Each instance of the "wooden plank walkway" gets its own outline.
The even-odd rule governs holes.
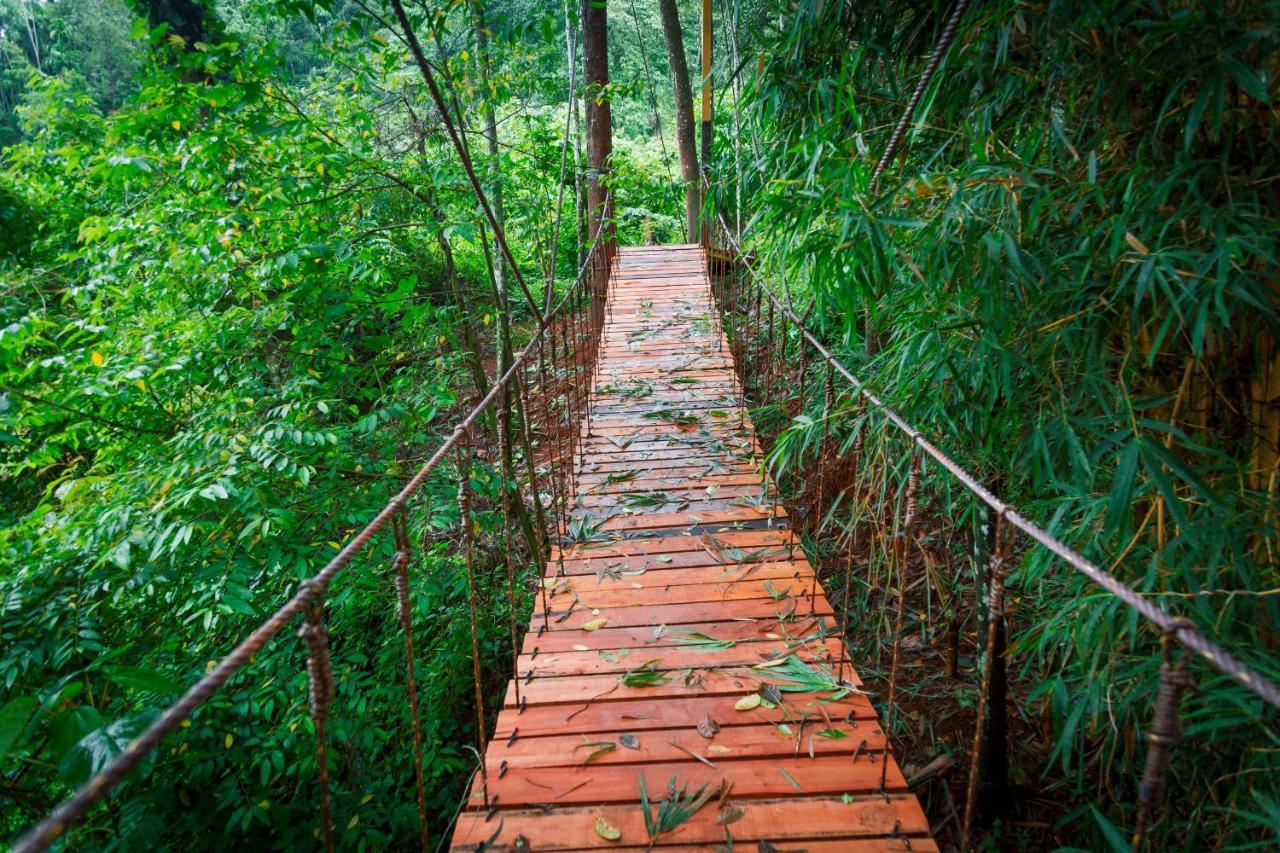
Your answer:
[[[695,815],[655,842],[663,851],[728,848],[759,850],[936,850],[921,808],[907,788],[866,695],[840,689],[839,674],[851,688],[860,683],[851,666],[839,664],[846,651],[832,629],[832,608],[759,472],[759,449],[749,417],[737,404],[736,376],[712,300],[702,250],[695,246],[621,248],[614,274],[593,390],[590,429],[583,427],[573,520],[592,536],[553,555],[545,570],[550,618],[545,620],[539,599],[518,665],[523,711],[510,684],[486,757],[491,807],[485,808],[478,778],[452,838],[455,849],[640,850],[650,845],[638,789],[642,776],[654,811],[670,785],[717,792]],[[788,672],[817,680],[818,691],[785,681]],[[660,683],[647,686],[633,675],[648,664]]]

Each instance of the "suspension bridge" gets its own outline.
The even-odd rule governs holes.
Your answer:
[[[1161,792],[1168,757],[1181,735],[1179,700],[1191,683],[1185,650],[1278,708],[1280,689],[1195,627],[1148,600],[1007,504],[862,384],[769,288],[722,220],[729,255],[692,245],[617,249],[611,240],[596,240],[574,284],[541,315],[532,338],[402,489],[326,564],[99,772],[14,844],[18,853],[48,849],[285,628],[301,623],[317,756],[317,835],[327,851],[336,847],[326,724],[334,697],[325,592],[379,536],[390,536],[395,552],[388,572],[404,638],[405,713],[410,722],[421,850],[445,840],[428,829],[411,604],[414,496],[451,462],[457,481],[460,538],[469,590],[479,761],[448,839],[456,850],[706,849],[748,843],[760,850],[938,850],[925,815],[894,756],[901,640],[909,586],[899,569],[884,590],[896,612],[885,692],[865,693],[845,640],[860,629],[836,613],[770,477],[749,407],[755,394],[819,397],[829,412],[836,386],[908,440],[911,473],[891,508],[894,563],[902,568],[919,519],[918,493],[925,465],[992,508],[997,527],[988,572],[986,638],[974,638],[980,657],[977,711],[959,842],[966,845],[981,786],[979,760],[990,719],[1004,711],[991,686],[1003,659],[1003,583],[1015,533],[1093,581],[1163,633],[1165,662],[1150,728],[1134,844],[1138,848]],[[487,416],[497,421],[498,447],[486,461],[501,473],[501,510],[508,527],[517,504],[531,504],[542,529],[542,571],[527,628],[515,624],[518,571],[509,549],[501,567],[478,565],[472,541],[471,463],[484,452],[474,433]],[[506,570],[513,675],[497,710],[486,706],[476,607],[477,573]],[[848,453],[822,442],[816,455],[817,501],[803,513],[810,535],[836,495],[822,487],[842,465],[855,491],[862,461],[859,442]],[[848,601],[853,560],[844,563],[842,600]],[[708,270],[727,267],[718,284]]]
[[[94,776],[15,843],[17,853],[48,849],[279,634],[301,623],[317,758],[317,835],[327,852],[336,847],[326,724],[334,695],[324,594],[380,536],[394,542],[389,577],[404,637],[404,690],[422,851],[448,839],[457,850],[688,850],[753,845],[758,850],[937,850],[929,824],[894,755],[904,614],[908,608],[908,545],[918,535],[920,482],[927,474],[968,493],[991,513],[994,535],[980,596],[984,629],[974,640],[977,697],[962,818],[952,809],[956,845],[965,850],[983,787],[979,756],[1002,737],[988,737],[992,719],[1003,717],[1004,584],[1015,537],[1089,579],[1161,634],[1164,661],[1150,725],[1131,844],[1140,849],[1160,798],[1170,752],[1181,738],[1180,701],[1191,684],[1191,659],[1243,685],[1262,705],[1280,709],[1280,688],[1185,619],[1176,616],[1020,513],[869,389],[805,325],[805,317],[769,289],[727,222],[704,223],[703,244],[617,249],[605,229],[612,203],[601,181],[610,148],[607,99],[586,101],[590,250],[576,279],[556,302],[537,306],[401,2],[392,0],[394,14],[496,243],[537,323],[531,338],[403,488],[325,565]],[[905,440],[910,472],[898,496],[883,497],[876,511],[891,535],[892,572],[883,583],[894,626],[884,694],[865,693],[845,639],[860,629],[838,614],[800,544],[797,518],[817,537],[836,490],[860,490],[861,444],[848,451],[828,444],[825,416],[813,467],[816,498],[803,514],[790,515],[768,473],[749,407],[757,392],[803,401],[817,397],[824,415],[833,407],[837,387],[861,412]],[[468,576],[479,760],[456,821],[446,832],[429,832],[411,605],[414,496],[451,465],[457,480],[460,544]],[[516,509],[537,519],[540,567],[529,625],[510,624],[512,676],[498,709],[487,708],[476,609],[477,573],[504,570],[513,615],[521,581],[509,549],[501,567],[477,565],[472,539],[470,463],[484,452],[473,431],[487,423],[499,445],[486,462],[501,472],[503,521]],[[873,185],[888,166],[968,4],[958,0],[871,178]],[[603,4],[584,4],[584,72],[589,85],[608,84]],[[710,79],[710,3],[703,3],[703,72]],[[703,164],[710,154],[711,98],[703,98]],[[843,602],[848,603],[853,560],[843,564]],[[730,282],[717,284],[709,270],[728,265]]]
[[[933,848],[924,814],[906,784],[838,634],[831,607],[761,469],[761,450],[740,393],[732,355],[713,303],[704,251],[695,246],[620,249],[607,306],[587,418],[582,425],[574,469],[576,496],[568,527],[547,563],[542,588],[483,766],[454,835],[454,848],[473,849],[480,844],[537,850],[700,845],[763,842],[812,850]],[[669,832],[650,834],[641,793],[641,781],[653,802],[685,793],[701,809]]]

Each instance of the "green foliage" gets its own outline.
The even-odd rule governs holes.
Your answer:
[[[654,808],[650,803],[644,775],[638,776],[638,784],[645,827],[649,837],[649,847],[652,848],[663,834],[671,832],[678,828],[698,811],[718,792],[704,783],[696,791],[690,792],[686,783],[677,790],[675,776],[670,777],[664,798]]]
[[[1277,126],[1272,108],[1280,6],[1269,3],[997,3],[975,6],[924,98],[901,150],[875,189],[869,178],[951,5],[949,3],[798,4],[763,28],[759,75],[748,81],[743,146],[762,141],[742,178],[758,257],[818,306],[811,320],[855,371],[936,442],[1051,531],[1168,608],[1191,617],[1275,680],[1277,670],[1276,360]],[[1024,700],[1051,718],[1055,739],[1046,784],[1079,802],[1106,791],[1105,817],[1075,823],[1082,836],[1103,843],[1098,827],[1129,825],[1159,664],[1155,635],[1121,604],[1037,549],[1027,549],[1010,584],[1017,594],[1015,660],[1026,678]],[[1255,788],[1275,797],[1275,718],[1251,693],[1198,666],[1199,689],[1187,700],[1188,742],[1173,762],[1179,795],[1160,831],[1186,847],[1253,843],[1257,825],[1223,818],[1217,807],[1241,807]],[[926,465],[925,487],[957,566],[968,563],[977,507],[941,473]],[[833,426],[845,450],[864,429],[867,459],[884,461],[891,483],[905,478],[905,443],[845,402]],[[822,429],[819,392],[780,441],[772,463],[786,471],[812,456]]]
[[[420,81],[392,37],[355,6],[262,2],[228,5],[211,44],[178,42],[168,28],[122,19],[128,50],[105,37],[101,47],[130,68],[115,98],[104,97],[88,54],[22,79],[20,127],[0,156],[0,730],[0,837],[12,838],[113,757],[139,729],[330,558],[437,446],[477,389],[473,364],[492,364],[502,298],[492,284],[477,207]],[[71,839],[77,846],[196,846],[212,834],[254,847],[313,846],[316,798],[314,740],[307,711],[303,649],[287,629],[134,773]],[[448,78],[465,116],[491,101],[502,118],[498,157],[472,143],[478,170],[502,177],[508,239],[533,285],[549,262],[561,288],[578,268],[578,232],[570,171],[559,245],[548,253],[567,98],[559,4],[512,4],[492,32],[495,72],[483,86],[469,11],[458,6],[433,23],[449,53]],[[391,542],[378,539],[334,584],[327,599],[337,691],[328,727],[339,844],[396,848],[416,834],[402,644],[388,569]],[[433,835],[443,833],[475,765],[467,581],[452,538],[458,520],[451,471],[439,471],[412,510],[412,604]],[[505,579],[491,569],[503,535],[490,462],[475,467],[484,689],[498,695],[510,666]],[[670,215],[655,177],[649,140],[618,140],[631,165],[618,171],[617,192],[635,200],[637,223]],[[516,604],[523,622],[530,601],[522,583]],[[35,5],[46,16],[75,4]],[[0,50],[16,50],[7,22]],[[516,336],[530,318],[515,310]]]

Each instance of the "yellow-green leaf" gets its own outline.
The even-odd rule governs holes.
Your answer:
[[[621,837],[621,831],[615,826],[602,816],[596,816],[594,826],[596,834],[604,840],[613,841],[618,841]]]

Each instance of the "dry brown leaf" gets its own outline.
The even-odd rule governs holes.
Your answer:
[[[707,714],[697,725],[697,730],[699,734],[705,738],[710,739],[720,730],[720,725]]]
[[[721,809],[717,818],[717,823],[721,825],[729,825],[738,821],[745,817],[746,811],[744,807],[733,805],[728,805]]]

